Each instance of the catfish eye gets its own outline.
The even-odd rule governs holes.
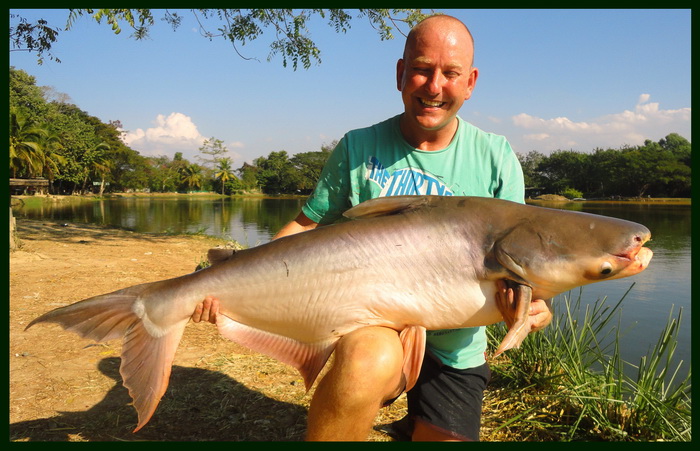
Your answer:
[[[604,262],[601,267],[600,273],[603,275],[607,275],[611,273],[612,271],[612,265],[608,262]]]

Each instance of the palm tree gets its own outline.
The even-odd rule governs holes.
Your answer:
[[[235,177],[231,168],[231,158],[222,158],[217,161],[218,165],[217,170],[219,171],[215,173],[215,177],[221,181],[221,192],[222,196],[224,195],[225,183],[231,179]]]
[[[192,191],[194,187],[201,187],[201,179],[202,177],[201,172],[202,168],[198,165],[194,164],[189,164],[183,168],[182,173],[182,182],[188,186],[188,191]]]
[[[42,146],[43,152],[42,159],[43,165],[41,175],[45,177],[49,180],[49,190],[52,191],[53,181],[56,175],[58,175],[60,165],[66,164],[66,158],[58,152],[63,148],[59,135],[53,131],[49,131],[48,135],[43,139]]]
[[[18,173],[30,177],[37,173],[41,173],[43,168],[43,154],[42,141],[47,137],[49,133],[47,128],[36,125],[18,110],[12,109],[10,112],[10,145],[9,149],[10,167],[14,178]]]
[[[110,150],[110,146],[106,142],[101,142],[95,146],[95,148],[84,156],[86,161],[85,168],[85,176],[83,181],[82,190],[84,194],[88,178],[91,174],[95,174],[101,177],[100,195],[103,195],[105,177],[110,171],[110,162],[109,158],[104,151]]]

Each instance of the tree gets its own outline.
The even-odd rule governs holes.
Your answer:
[[[36,85],[36,78],[28,74],[27,72],[10,67],[9,92],[9,100],[10,106],[21,111],[26,118],[35,122],[40,122],[46,114],[48,107],[47,103],[44,97],[44,90]]]
[[[590,169],[588,155],[580,152],[559,150],[554,152],[548,157],[544,158],[538,165],[538,171],[542,177],[541,181],[543,185],[549,192],[558,194],[567,188],[575,188],[585,192],[589,191],[586,187],[590,181],[588,176]]]
[[[309,194],[316,185],[320,176],[321,172],[333,149],[337,143],[335,140],[330,146],[323,145],[320,151],[314,151],[295,154],[290,161],[297,171],[298,175],[298,183],[296,190]]]
[[[247,162],[244,162],[243,166],[237,170],[238,176],[238,180],[242,189],[254,192],[260,192],[260,187],[257,176],[259,169],[257,166],[248,164]]]
[[[21,177],[42,176],[49,178],[49,191],[74,191],[85,186],[90,176],[99,177],[101,181],[101,189],[105,189],[106,182],[110,180],[110,188],[120,190],[146,188],[149,184],[149,169],[146,159],[125,145],[121,138],[122,134],[120,121],[111,121],[106,124],[66,101],[70,98],[45,87],[37,87],[35,78],[22,71],[10,67],[10,149],[10,173]],[[47,95],[55,100],[47,102]]]
[[[59,62],[61,61],[50,52],[53,43],[57,40],[59,29],[49,27],[47,22],[42,19],[33,24],[28,23],[27,20],[17,14],[10,14],[10,19],[16,21],[16,25],[10,27],[10,40],[13,48],[17,51],[37,51],[37,61],[39,65],[43,64],[45,54],[52,60]]]
[[[591,173],[591,178],[590,185],[592,189],[588,192],[588,196],[601,197],[622,195],[628,185],[624,175],[621,170],[624,165],[623,151],[618,149],[604,149],[598,148],[590,155]]]
[[[11,108],[10,113],[9,159],[10,167],[13,177],[22,176],[31,177],[40,172],[43,168],[43,153],[42,142],[49,132],[45,127],[38,126],[31,121],[27,119],[26,115],[15,109]]]
[[[223,39],[230,42],[235,52],[244,59],[256,59],[241,55],[239,47],[264,35],[269,29],[274,37],[269,45],[268,62],[280,54],[284,68],[290,63],[295,71],[300,64],[307,70],[313,62],[321,63],[321,51],[312,39],[308,24],[314,16],[323,19],[338,33],[345,33],[350,27],[354,17],[346,9],[192,9],[188,12],[193,15],[199,25],[201,35],[210,40]],[[18,14],[11,14],[10,39],[12,51],[33,51],[37,53],[38,64],[42,64],[45,56],[54,61],[61,62],[51,52],[60,32],[64,30],[50,25],[43,19],[31,24]],[[120,34],[124,23],[134,31],[132,35],[136,40],[148,38],[150,29],[156,22],[152,9],[70,9],[65,27],[68,32],[80,17],[87,16],[98,23],[107,22],[115,34]],[[352,12],[359,18],[365,18],[377,31],[382,40],[392,39],[395,29],[402,33],[399,23],[409,28],[426,16],[420,9],[359,9]],[[176,29],[181,26],[183,18],[181,13],[162,9],[162,19]]]
[[[646,139],[644,146],[639,146],[625,154],[626,171],[629,177],[629,184],[635,188],[634,196],[642,197],[646,195],[669,195],[673,196],[683,193],[690,194],[690,179],[691,171],[690,167],[679,160],[670,147],[669,142],[676,141],[674,136],[669,140],[661,140],[658,144]],[[688,154],[691,152],[688,147]]]
[[[676,133],[671,133],[659,141],[659,145],[663,148],[672,152],[680,162],[690,167],[691,163],[691,143],[685,138]]]
[[[217,171],[214,176],[221,181],[221,191],[222,197],[224,194],[224,190],[226,182],[235,177],[232,170],[231,165],[231,158],[223,158],[218,161]]]
[[[223,141],[212,137],[209,139],[205,139],[202,146],[198,150],[203,154],[212,156],[212,158],[205,158],[198,155],[197,158],[202,161],[204,165],[211,164],[214,166],[218,166],[220,159],[221,161],[224,157],[222,156],[228,153],[228,149],[223,145]]]
[[[182,183],[187,186],[188,191],[193,191],[195,187],[200,189],[202,185],[202,169],[200,165],[194,164],[189,164],[183,168],[181,179]]]
[[[104,192],[105,177],[110,171],[110,161],[105,152],[111,149],[108,144],[101,142],[93,149],[88,152],[83,156],[85,168],[85,178],[83,182],[82,191],[84,194],[86,191],[86,185],[88,180],[91,175],[97,175],[100,179],[100,188],[99,195],[101,196]]]
[[[259,184],[263,192],[271,194],[288,193],[294,193],[297,189],[299,177],[298,172],[290,160],[286,151],[270,152],[267,158],[263,157],[257,158],[254,162],[259,169],[256,175]]]
[[[524,177],[524,183],[526,188],[536,188],[542,186],[541,176],[538,170],[540,163],[546,158],[545,155],[532,149],[527,155],[517,154],[517,156],[522,168]]]

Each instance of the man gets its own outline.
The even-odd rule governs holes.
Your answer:
[[[457,19],[449,16],[431,16],[414,27],[407,38],[403,58],[397,62],[397,88],[401,91],[404,113],[368,128],[351,131],[342,138],[326,165],[316,188],[297,217],[278,232],[275,239],[335,222],[348,207],[374,197],[405,194],[467,195],[503,198],[519,202],[525,201],[522,170],[510,146],[503,137],[484,132],[460,119],[457,114],[463,103],[470,98],[478,77],[478,69],[473,66],[473,39],[467,27]],[[365,327],[342,337],[336,346],[334,364],[315,389],[308,415],[307,440],[365,440],[379,409],[400,395],[406,386],[402,371],[403,350],[397,331],[383,327]],[[413,440],[478,440],[483,393],[490,375],[484,356],[486,345],[485,327],[441,331],[428,331],[428,348],[418,382],[408,395]],[[530,320],[532,331],[544,327],[551,319],[551,313],[545,301],[535,300],[532,304]],[[192,316],[195,321],[215,318],[217,304],[208,298]],[[499,295],[503,301],[508,294],[502,284]]]

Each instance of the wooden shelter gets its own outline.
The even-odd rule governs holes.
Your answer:
[[[48,179],[39,178],[41,179],[28,179],[10,178],[10,194],[45,194],[48,189],[49,183]]]

